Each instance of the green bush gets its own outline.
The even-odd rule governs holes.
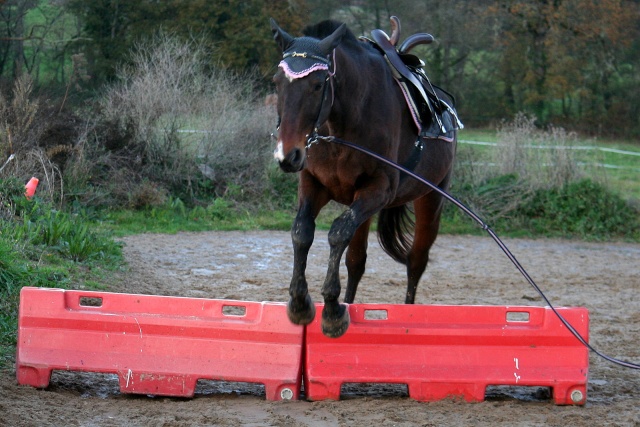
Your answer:
[[[494,230],[512,235],[526,235],[566,237],[577,237],[590,240],[617,239],[621,238],[635,240],[640,239],[640,211],[603,185],[588,179],[572,182],[560,187],[531,189],[530,185],[511,174],[491,178],[476,187],[466,186],[460,189],[459,198]],[[448,204],[445,209],[443,227],[444,232],[463,232],[480,233],[480,228],[476,227],[469,218],[452,204]]]
[[[162,207],[170,197],[182,199],[190,207],[221,197],[228,197],[231,190],[238,201],[251,201],[261,197],[269,183],[265,176],[266,167],[272,160],[272,149],[269,135],[276,122],[276,114],[273,108],[265,105],[255,85],[256,76],[238,76],[210,65],[211,52],[200,40],[192,39],[185,41],[172,34],[160,33],[152,39],[140,42],[131,53],[131,66],[120,69],[117,81],[106,89],[96,108],[94,132],[88,133],[78,148],[79,154],[66,176],[69,190],[85,204],[109,205],[109,207],[133,209]]]
[[[584,179],[579,181],[570,183],[560,188],[555,188],[536,191],[530,199],[516,210],[517,215],[521,216],[526,227],[537,233],[550,234],[558,234],[564,236],[577,236],[588,239],[593,238],[601,239],[613,237],[637,237],[640,230],[640,212],[636,211],[618,195],[612,192],[602,185],[590,180]]]
[[[44,247],[49,251],[56,251],[60,256],[75,261],[83,261],[91,259],[103,259],[113,257],[119,257],[121,253],[120,245],[116,243],[109,238],[91,229],[87,219],[78,214],[71,214],[61,211],[53,210],[49,205],[33,202],[31,209],[21,211],[22,217],[6,225],[5,235],[15,241],[25,241],[31,245]]]
[[[264,195],[265,201],[270,201],[271,206],[275,208],[290,209],[296,206],[297,196],[298,177],[296,175],[284,173],[275,163],[272,163],[266,170],[268,184]]]

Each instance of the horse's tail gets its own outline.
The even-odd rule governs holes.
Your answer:
[[[398,262],[406,265],[407,261],[407,257],[413,242],[413,231],[415,222],[411,214],[411,211],[407,205],[383,209],[379,214],[378,219],[378,241],[385,252]]]

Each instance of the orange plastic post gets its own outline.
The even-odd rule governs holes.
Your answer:
[[[35,177],[32,177],[26,185],[25,188],[25,195],[27,199],[31,199],[35,193],[37,187],[39,183],[39,179]]]

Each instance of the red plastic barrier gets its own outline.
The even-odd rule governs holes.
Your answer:
[[[291,324],[286,316],[286,304],[202,299],[31,288],[27,287],[21,291],[16,367],[18,383],[43,388],[49,385],[52,370],[62,370],[117,373],[122,393],[132,393],[192,397],[198,379],[263,383],[267,400],[298,399],[300,390],[303,335],[303,328]]]
[[[351,324],[346,334],[338,339],[330,339],[321,334],[320,315],[307,327],[305,355],[305,393],[309,400],[339,399],[341,385],[347,383],[407,383],[410,397],[420,401],[433,401],[448,398],[462,398],[467,401],[484,401],[487,385],[551,387],[555,404],[584,404],[586,400],[586,389],[588,370],[588,351],[567,329],[549,308],[536,307],[389,305],[358,304],[349,306]],[[558,308],[559,312],[584,338],[588,340],[588,311],[583,308]],[[317,312],[322,312],[319,304]]]

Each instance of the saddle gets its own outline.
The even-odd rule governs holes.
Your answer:
[[[408,52],[416,46],[422,44],[431,44],[435,38],[429,33],[417,33],[407,38],[400,46],[396,47],[399,40],[400,24],[398,17],[391,16],[392,37],[390,37],[382,30],[376,29],[371,32],[372,39],[360,37],[378,49],[385,58],[391,70],[403,93],[419,133],[419,137],[415,147],[422,143],[422,138],[441,139],[452,142],[455,130],[463,128],[454,107],[439,97],[424,70],[424,62],[416,56]]]

